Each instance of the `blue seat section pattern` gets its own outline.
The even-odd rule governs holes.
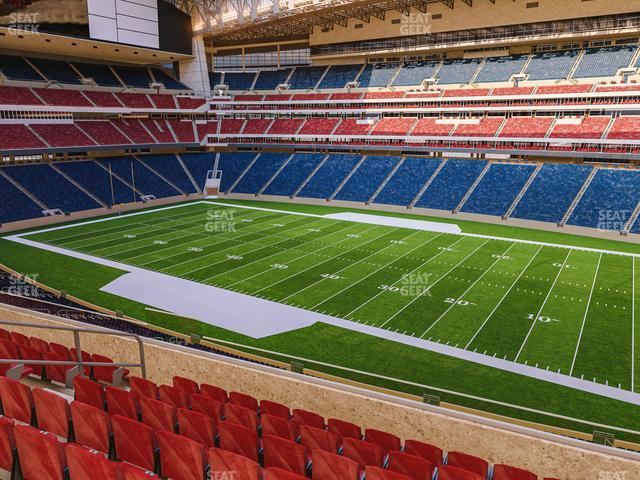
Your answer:
[[[367,65],[358,78],[359,87],[363,88],[368,87],[384,87],[390,84],[394,77],[400,65],[396,63],[373,63]]]
[[[180,195],[180,192],[174,188],[149,169],[132,157],[112,157],[99,160],[98,161],[107,168],[111,167],[113,173],[121,177],[123,180],[131,185],[135,185],[136,190],[145,195],[153,195],[157,198],[162,198]]]
[[[291,89],[310,89],[314,88],[321,78],[327,67],[325,66],[317,66],[313,67],[297,67],[294,71],[289,82]]]
[[[251,167],[240,180],[233,190],[233,193],[237,193],[256,194],[264,187],[266,183],[277,171],[289,157],[289,154],[269,153],[262,153]]]
[[[49,80],[53,80],[65,84],[74,84],[76,85],[81,83],[78,77],[78,75],[68,63],[56,61],[40,59],[31,59],[31,61],[35,67],[39,69]]]
[[[293,157],[270,184],[263,193],[269,195],[292,196],[300,186],[305,179],[311,174],[324,157],[322,155],[310,154],[295,154]]]
[[[481,62],[481,59],[454,59],[452,60],[445,60],[437,74],[438,84],[461,84],[471,82],[472,78]]]
[[[125,84],[129,86],[148,89],[153,81],[146,68],[140,67],[115,66],[114,69]]]
[[[428,180],[442,162],[442,159],[431,158],[407,157],[402,164],[379,193],[374,202],[380,204],[384,204],[404,206],[410,205]]]
[[[181,153],[180,157],[198,186],[202,190],[204,190],[208,172],[213,169],[215,156],[211,153]]]
[[[461,210],[464,212],[488,215],[502,216],[507,212],[535,169],[535,165],[529,164],[523,164],[519,165],[511,164],[493,163],[467,200]]]
[[[25,194],[17,188],[8,180],[4,176],[0,175],[0,224],[41,217],[42,213],[41,208],[35,203]]]
[[[523,55],[519,56],[495,57],[486,58],[485,62],[478,74],[474,82],[478,83],[501,82],[506,82],[510,80],[513,75],[521,72],[528,58],[528,55]]]
[[[143,161],[157,172],[175,185],[185,193],[197,193],[193,184],[175,155],[171,154],[165,154],[161,155],[153,155],[139,156],[138,158]]]
[[[229,190],[239,177],[250,164],[256,156],[258,154],[247,152],[230,153],[221,153],[218,162],[218,168],[222,173],[220,192],[228,192]]]
[[[209,77],[210,87],[213,88],[217,85],[221,85],[222,83],[222,72],[209,72]]]
[[[111,183],[109,172],[93,161],[79,161],[77,162],[64,162],[57,165],[62,171],[84,187],[101,200],[108,205],[113,205]],[[131,187],[121,182],[116,177],[112,177],[114,204],[128,203],[134,201],[134,196],[132,192]]]
[[[382,183],[388,176],[399,161],[400,157],[368,156],[343,186],[336,196],[335,200],[341,200],[359,202],[367,202],[375,193]]]
[[[236,91],[243,91],[251,89],[256,76],[256,72],[226,72],[224,76],[224,84],[228,86],[229,90]]]
[[[7,167],[4,170],[19,183],[44,203],[51,209],[59,209],[65,212],[73,212],[101,208],[98,203],[48,165],[43,164]]]
[[[107,65],[80,63],[74,62],[74,66],[80,71],[84,78],[91,78],[96,82],[98,86],[117,87],[122,87],[122,84]]]
[[[635,170],[631,171],[625,170],[602,169],[598,171],[569,219],[568,224],[613,231],[621,231],[640,201],[640,171]]]
[[[559,223],[565,215],[593,167],[579,165],[561,164],[544,164],[511,215],[511,217],[544,222]]]
[[[275,90],[278,85],[285,83],[290,74],[291,69],[284,69],[286,70],[264,71],[260,71],[254,87],[255,90]]]
[[[534,54],[531,61],[528,66],[525,73],[528,73],[528,80],[546,80],[563,79],[567,78],[579,54],[579,50],[571,50],[569,51],[542,53]]]
[[[415,206],[421,208],[426,208],[451,211],[455,209],[482,171],[486,165],[487,161],[455,160],[448,160],[442,169],[418,201]]]
[[[306,198],[315,198],[326,199],[330,198],[346,177],[357,164],[362,157],[354,155],[347,155],[335,154],[329,156],[323,164],[300,192],[298,196]]]
[[[422,81],[426,79],[432,78],[435,71],[439,63],[439,62],[428,61],[426,62],[408,62],[403,65],[395,79],[393,81],[393,86],[417,86],[421,85]]]
[[[575,72],[573,73],[572,78],[585,78],[614,76],[619,69],[629,67],[634,55],[637,50],[637,46],[619,46],[594,49],[586,49]]]
[[[0,70],[8,79],[13,80],[39,81],[44,82],[44,79],[28,64],[24,58],[20,57],[7,56],[1,55],[0,58]]]
[[[164,85],[166,89],[171,90],[191,90],[191,89],[165,72],[165,71],[158,68],[152,68],[152,72],[156,80]]]
[[[347,83],[354,81],[362,66],[361,64],[356,64],[352,65],[333,65],[331,66],[322,80],[318,88],[324,89],[343,88],[345,87]]]

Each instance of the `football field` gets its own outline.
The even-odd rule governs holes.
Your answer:
[[[197,203],[186,206],[79,225],[27,236],[31,240],[298,307],[467,350],[632,391],[639,387],[635,378],[635,306],[639,279],[635,256],[478,236],[449,234],[218,204]]]

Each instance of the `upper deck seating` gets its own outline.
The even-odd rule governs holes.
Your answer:
[[[35,148],[43,148],[47,146],[30,130],[28,126],[19,124],[6,124],[2,126],[2,136],[0,136],[0,150],[24,149]]]
[[[419,62],[407,62],[402,65],[399,72],[393,81],[393,86],[420,86],[425,79],[433,78],[433,75],[439,63],[434,61],[423,61]]]
[[[317,85],[327,68],[326,66],[311,66],[309,67],[296,67],[289,81],[291,86],[290,88],[294,90],[299,89],[312,89]]]
[[[46,80],[22,57],[0,55],[0,71],[8,80],[31,81],[36,81],[43,82]]]
[[[487,57],[474,81],[474,82],[479,83],[508,82],[512,76],[521,72],[528,58],[528,55],[515,55],[517,56],[495,57]]]
[[[218,85],[223,85],[222,80],[223,72],[209,72],[209,81],[211,89],[213,89]]]
[[[471,82],[473,77],[479,66],[481,61],[480,59],[449,59],[444,61],[440,69],[436,75],[438,79],[438,84],[462,84]]]
[[[240,134],[244,124],[245,120],[244,119],[226,118],[221,121],[220,134]]]
[[[368,87],[385,87],[390,84],[399,68],[401,64],[395,63],[369,63],[363,70],[357,80],[359,83],[359,87],[363,88]]]
[[[281,118],[275,120],[269,129],[267,133],[272,134],[291,135],[296,134],[303,124],[304,120],[303,119],[289,118]]]
[[[187,143],[192,143],[196,141],[194,130],[194,123],[190,120],[183,120],[171,119],[166,121],[171,129],[172,129],[177,141]]]
[[[403,163],[396,171],[374,200],[374,203],[406,206],[410,205],[425,184],[433,174],[443,160],[432,158],[409,157],[404,159]]]
[[[34,124],[30,127],[52,147],[78,147],[95,146],[96,144],[75,125],[58,123],[60,124]]]
[[[165,120],[159,119],[145,119],[140,121],[146,129],[155,139],[159,143],[175,143],[177,140],[173,135],[167,124]]]
[[[242,133],[245,135],[260,135],[265,134],[272,122],[272,119],[248,119],[245,124]]]
[[[136,144],[142,145],[147,144],[154,144],[156,142],[144,127],[138,119],[115,119],[110,121],[121,131]]]
[[[346,84],[354,81],[363,65],[360,64],[353,65],[331,65],[318,87],[321,89],[328,89],[345,88]]]
[[[90,78],[94,80],[98,86],[111,87],[123,87],[122,83],[118,79],[108,65],[73,62],[74,67],[81,73],[84,78]]]
[[[478,124],[458,124],[456,127],[453,135],[464,137],[491,137],[495,136],[504,121],[504,117],[486,117],[481,119]]]
[[[192,89],[190,88],[173,77],[163,70],[158,68],[152,68],[151,70],[154,77],[156,81],[163,84],[167,90],[183,90],[187,91]]]
[[[629,67],[632,60],[637,50],[638,46],[625,45],[627,46],[619,46],[591,49],[586,49],[580,62],[572,76],[574,78],[609,77],[616,74],[619,69]]]
[[[123,66],[120,65],[112,67],[125,84],[125,85],[136,88],[150,89],[150,85],[153,81],[147,68],[143,67]]]
[[[623,117],[616,118],[611,128],[608,133],[607,138],[612,139],[635,140],[640,140],[640,117],[636,116],[621,116]]]
[[[43,105],[42,101],[35,95],[31,89],[20,87],[0,86],[0,104],[9,105]]]
[[[369,201],[381,184],[389,175],[400,159],[395,157],[368,156],[358,167],[336,195],[335,199],[340,200],[360,202],[365,202]]]
[[[387,117],[379,120],[370,135],[404,136],[408,135],[411,128],[416,122],[416,117]]]
[[[224,84],[228,85],[230,91],[245,91],[251,89],[257,74],[256,72],[226,72],[224,75]]]
[[[325,199],[330,197],[340,185],[344,179],[358,163],[362,157],[354,155],[339,155],[333,154],[328,156],[325,161],[299,193],[298,196],[308,198],[318,198]]]
[[[286,69],[282,70],[272,70],[274,71],[266,70],[260,71],[256,80],[253,90],[275,90],[278,85],[285,83],[291,73],[291,69]]]
[[[593,139],[597,139],[601,138],[605,131],[611,120],[611,117],[607,116],[590,116],[585,118],[578,124],[571,123],[563,124],[556,122],[550,134],[550,137],[557,138],[570,138]]]
[[[412,136],[448,136],[454,128],[454,123],[438,123],[438,119],[432,118],[422,118],[417,121],[412,131]]]
[[[131,144],[131,141],[126,137],[108,121],[104,120],[90,121],[78,121],[76,124],[80,129],[100,145],[126,145]]]
[[[122,104],[111,92],[107,92],[95,91],[88,90],[83,92],[86,97],[97,107],[112,108],[123,108]]]
[[[335,135],[366,135],[372,128],[374,124],[370,121],[365,119],[345,118],[338,126],[334,132]]]
[[[61,83],[76,85],[81,83],[77,72],[66,62],[36,58],[30,58],[32,63],[47,79]]]
[[[295,154],[264,191],[264,194],[269,195],[292,196],[296,191],[304,180],[308,177],[322,160],[324,156],[313,154]]]
[[[151,102],[149,98],[146,94],[138,93],[124,92],[117,94],[118,99],[127,107],[131,108],[142,109],[155,109]]]
[[[62,106],[93,107],[90,101],[84,96],[82,92],[75,90],[66,90],[47,88],[37,88],[33,91],[48,104],[52,106]]]
[[[525,72],[528,74],[528,80],[545,80],[566,79],[571,71],[579,54],[579,50],[571,50],[567,51],[542,53],[533,54],[532,58]]]
[[[507,120],[499,135],[501,137],[525,137],[532,138],[543,137],[546,135],[554,120],[554,117],[512,117]]]
[[[175,102],[175,98],[173,95],[161,94],[150,94],[148,95],[157,109],[176,109],[177,107]]]
[[[332,133],[338,124],[340,120],[337,118],[312,118],[307,120],[299,132],[300,135],[327,135]]]

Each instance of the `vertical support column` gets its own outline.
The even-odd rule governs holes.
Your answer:
[[[193,54],[193,58],[179,62],[181,81],[192,89],[198,95],[206,97],[211,97],[211,89],[203,37],[201,34],[193,37],[192,42]]]

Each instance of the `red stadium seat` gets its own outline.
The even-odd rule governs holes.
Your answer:
[[[214,419],[217,426],[222,418],[223,408],[223,404],[211,397],[200,394],[194,394],[191,398],[191,402],[192,410],[208,416]]]
[[[85,363],[90,363],[92,360],[91,356],[88,352],[84,351],[81,352],[82,362]],[[78,357],[76,348],[71,348],[69,352],[70,353],[70,357],[72,361],[78,361]],[[89,377],[90,375],[90,370],[92,370],[88,367],[83,368],[85,372],[85,376]]]
[[[304,480],[308,478],[304,475],[300,475],[284,469],[275,467],[267,467],[265,471],[263,478],[265,480]]]
[[[75,392],[75,400],[91,405],[104,411],[106,398],[104,389],[102,385],[87,378],[79,376],[75,376],[73,383]]]
[[[300,425],[305,425],[319,429],[324,429],[325,425],[324,418],[321,416],[315,413],[300,409],[293,409],[293,421]]]
[[[35,361],[44,359],[44,354],[39,350],[29,345],[19,345],[19,354],[21,359],[26,360],[30,360]],[[44,373],[44,369],[42,365],[32,364],[27,365],[32,371],[32,373],[41,377]]]
[[[93,369],[94,380],[106,383],[110,385],[115,385],[119,384],[123,377],[127,375],[128,371],[126,369],[114,366],[94,366]],[[112,359],[108,357],[96,354],[92,354],[91,357],[92,362],[101,363],[113,363]]]
[[[143,396],[154,399],[159,399],[159,391],[158,387],[155,383],[143,378],[134,376],[130,378],[131,391],[138,396]]]
[[[198,383],[190,379],[178,376],[173,376],[173,386],[178,388],[182,390],[189,396],[200,393],[200,389]]]
[[[260,480],[261,476],[261,472],[260,465],[256,462],[249,459],[242,455],[239,455],[220,448],[210,448],[208,451],[208,460],[210,465],[211,475],[211,479],[220,479],[231,472],[235,472],[234,478],[245,480]]]
[[[467,470],[446,465],[443,465],[438,468],[438,480],[484,480],[487,478],[474,473]]]
[[[229,392],[229,402],[233,403],[257,412],[259,407],[258,402],[255,398],[249,395],[243,393],[237,392]]]
[[[359,477],[359,468],[358,463],[348,458],[322,450],[312,450],[312,480],[357,480]]]
[[[368,465],[371,466],[383,466],[384,454],[381,448],[375,444],[352,438],[343,438],[343,455],[357,462],[362,470]]]
[[[443,451],[438,447],[422,442],[415,440],[406,440],[404,452],[420,457],[432,463],[437,466],[443,463]]]
[[[261,415],[262,435],[273,435],[290,440],[295,441],[297,437],[297,431],[296,424],[286,419],[279,416],[268,414]]]
[[[401,450],[401,442],[400,438],[392,434],[382,431],[374,429],[365,429],[365,436],[364,440],[371,443],[375,444],[382,448],[383,451],[386,455],[389,451],[396,450]]]
[[[173,386],[165,385],[159,386],[160,400],[176,408],[189,408],[189,400],[186,392],[179,388]]]
[[[5,329],[1,329],[0,327],[0,340],[12,341],[11,336],[11,332]]]
[[[305,447],[293,441],[271,435],[263,435],[264,463],[264,467],[278,467],[301,475],[305,475],[307,462],[307,452]]]
[[[0,377],[0,396],[2,403],[4,415],[27,424],[31,424],[35,416],[34,402],[31,390],[28,386],[18,381],[4,377]]]
[[[212,385],[206,384],[202,384],[200,387],[201,394],[212,398],[223,404],[228,401],[228,397],[227,392],[223,389],[219,387]]]
[[[30,345],[29,338],[26,336],[18,332],[12,331],[10,335],[11,335],[11,339],[15,344],[20,345],[24,345],[28,346]]]
[[[361,439],[362,437],[361,431],[360,427],[352,423],[337,419],[328,419],[328,430],[333,433],[343,438],[352,438]]]
[[[493,470],[493,480],[537,480],[538,476],[526,470],[502,464],[495,464]]]
[[[38,425],[40,429],[54,434],[63,438],[68,438],[70,429],[71,415],[70,405],[66,399],[55,393],[36,387],[32,391]]]
[[[15,359],[18,361],[14,364],[10,364],[0,365],[0,375],[5,376],[11,376],[11,378],[22,378],[32,373],[33,369],[19,363],[20,355],[17,348],[17,344],[10,340],[0,340],[0,358],[9,359]]]
[[[394,471],[384,469],[380,467],[371,466],[367,466],[365,470],[365,476],[367,480],[410,480],[411,477]]]
[[[105,390],[107,406],[107,410],[110,415],[121,415],[136,420],[138,419],[139,408],[138,403],[134,395],[129,391],[116,387],[108,386]]]
[[[54,435],[44,433],[33,427],[21,425],[15,425],[14,430],[16,444],[19,454],[19,460],[20,466],[24,480],[63,480],[66,467],[66,459],[63,444],[59,442]]]
[[[268,414],[273,415],[289,420],[291,417],[290,409],[285,405],[275,402],[266,400],[262,400],[260,403],[260,411],[261,415]]]
[[[167,430],[171,432],[175,432],[177,420],[176,411],[175,407],[164,402],[146,397],[141,397],[139,398],[141,409],[142,422],[151,427],[154,431]]]
[[[176,480],[203,480],[206,462],[206,453],[203,445],[189,438],[166,431],[161,431],[157,434],[159,443],[161,468],[162,476]]]
[[[258,462],[258,437],[257,432],[232,422],[222,421],[219,428],[220,440],[220,448],[246,457],[253,461]]]
[[[36,337],[30,337],[29,342],[31,347],[36,349],[40,351],[42,353],[44,353],[50,350],[50,348],[49,343],[43,340]]]
[[[478,474],[483,478],[487,478],[489,467],[488,462],[481,458],[461,452],[453,451],[455,452],[448,452],[447,459],[447,465],[463,469]]]
[[[157,442],[155,434],[152,428],[139,422],[123,416],[115,415],[112,419],[116,457],[120,460],[128,462],[150,471],[155,471],[156,463]]]
[[[57,353],[57,354],[62,356],[66,360],[70,360],[71,358],[69,349],[65,346],[54,342],[50,342],[49,345],[50,351]]]
[[[179,427],[179,433],[184,436],[200,443],[208,448],[213,447],[216,433],[216,428],[214,420],[206,415],[186,409],[180,408],[177,412],[177,416]]]
[[[255,431],[257,430],[258,422],[257,415],[254,410],[249,409],[237,404],[230,403],[225,406],[224,410],[225,420],[238,424]]]
[[[121,463],[122,480],[147,480],[151,478],[159,478],[159,476],[155,474],[151,471],[134,466],[129,464],[123,463],[122,465]]]
[[[108,414],[102,410],[78,401],[71,402],[71,411],[75,440],[79,444],[106,454],[111,453],[111,445],[112,431],[111,420]]]
[[[310,451],[318,449],[333,453],[337,453],[340,445],[340,439],[335,433],[305,425],[301,425],[300,430],[301,444],[305,446]]]
[[[67,373],[73,367],[61,365],[49,365],[45,366],[45,375],[50,381],[54,381],[64,385],[66,385],[67,381]],[[69,361],[68,357],[66,357],[61,354],[54,351],[44,353],[44,359],[48,361],[55,361],[59,362],[64,361]]]
[[[11,472],[13,472],[16,466],[16,462],[17,458],[16,453],[16,449],[14,433],[14,421],[8,417],[0,416],[0,469]]]
[[[67,444],[65,449],[69,472],[69,480],[120,480],[120,467],[119,463],[107,460],[102,454],[80,446],[75,444]]]
[[[408,476],[413,480],[431,480],[436,465],[420,457],[406,453],[404,453],[397,451],[390,451],[388,458],[388,469]]]

